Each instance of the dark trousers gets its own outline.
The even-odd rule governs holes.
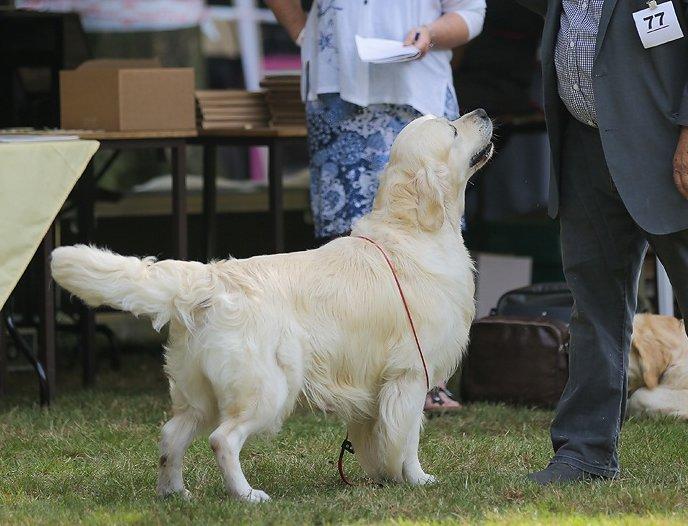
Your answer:
[[[607,166],[598,130],[570,118],[565,134],[560,183],[560,221],[562,256],[566,280],[573,293],[575,303],[571,326],[571,340],[569,360],[569,378],[551,427],[551,435],[555,456],[552,462],[564,462],[595,474],[614,477],[619,471],[618,442],[627,400],[627,365],[641,264],[649,242],[667,270],[684,318],[688,313],[688,230],[666,235],[653,235],[641,229],[628,213],[617,191]]]

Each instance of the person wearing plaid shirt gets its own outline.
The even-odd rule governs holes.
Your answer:
[[[627,399],[627,369],[640,269],[649,244],[665,266],[684,319],[688,313],[688,57],[688,26],[688,0],[657,0],[658,6],[644,0],[517,0],[545,17],[541,49],[545,110],[552,157],[549,214],[559,220],[564,273],[575,301],[570,329],[569,378],[550,429],[554,455],[546,469],[528,475],[533,482],[541,485],[614,477],[619,474],[618,445]],[[639,11],[670,12],[671,28],[658,34],[658,41],[646,49],[647,29],[634,23],[634,13],[651,24],[655,16]]]
[[[594,94],[592,82],[592,69],[594,60],[597,31],[602,10],[603,0],[563,0],[560,21],[560,28],[558,32],[555,50],[555,64],[558,82],[559,95],[570,113],[578,120],[591,126],[596,126]]]

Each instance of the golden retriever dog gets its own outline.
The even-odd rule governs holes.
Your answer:
[[[630,415],[669,415],[688,420],[688,339],[683,321],[670,316],[663,316],[647,314],[640,314],[635,317],[633,324],[634,331],[629,362],[629,397],[628,410]]]
[[[165,370],[169,378],[173,417],[161,429],[158,495],[180,494],[189,497],[182,478],[182,459],[189,444],[199,432],[211,431],[209,440],[229,494],[246,501],[265,501],[269,495],[249,485],[240,465],[240,452],[247,439],[260,431],[277,431],[301,392],[314,407],[334,409],[345,422],[358,459],[370,478],[419,485],[435,481],[420,467],[418,448],[427,385],[423,366],[391,269],[376,246],[355,236],[366,236],[380,245],[392,261],[407,300],[423,350],[431,386],[451,376],[465,350],[474,313],[474,269],[462,239],[460,226],[467,180],[492,156],[492,122],[481,109],[453,121],[425,115],[403,129],[394,143],[371,212],[356,223],[351,237],[339,238],[315,250],[293,253],[203,263],[119,256],[108,251],[81,245],[57,248],[52,255],[52,274],[57,283],[92,306],[105,305],[149,317],[157,330],[169,323]]]

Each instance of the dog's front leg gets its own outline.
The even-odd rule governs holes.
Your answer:
[[[421,466],[418,455],[420,433],[423,415],[422,409],[418,413],[415,425],[414,423],[408,435],[406,451],[402,471],[404,479],[407,483],[415,485],[433,484],[436,480],[434,476],[425,473]]]
[[[378,447],[379,445],[375,439],[374,432],[377,420],[371,419],[349,422],[347,429],[349,438],[354,448],[356,457],[359,463],[367,475],[374,480],[381,480],[384,474],[381,465],[382,455]]]
[[[434,482],[434,477],[423,472],[418,459],[418,449],[422,416],[422,411],[426,393],[424,382],[416,374],[406,373],[384,385],[380,392],[379,416],[375,432],[379,445],[379,450],[383,453],[385,478],[392,480],[418,485]]]

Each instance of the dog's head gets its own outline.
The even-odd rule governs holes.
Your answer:
[[[633,336],[629,360],[628,377],[628,385],[629,391],[634,391],[640,387],[655,388],[659,384],[661,377],[672,362],[676,353],[686,348],[688,343],[683,322],[671,316],[662,316],[647,314],[640,314],[635,316],[633,324]]]
[[[492,136],[493,125],[486,112],[482,108],[453,121],[426,115],[413,121],[402,130],[392,146],[389,163],[380,181],[380,188],[376,197],[374,210],[383,210],[401,220],[416,225],[423,230],[430,231],[439,230],[447,218],[457,223],[463,212],[465,188],[469,178],[489,160],[493,152]]]

